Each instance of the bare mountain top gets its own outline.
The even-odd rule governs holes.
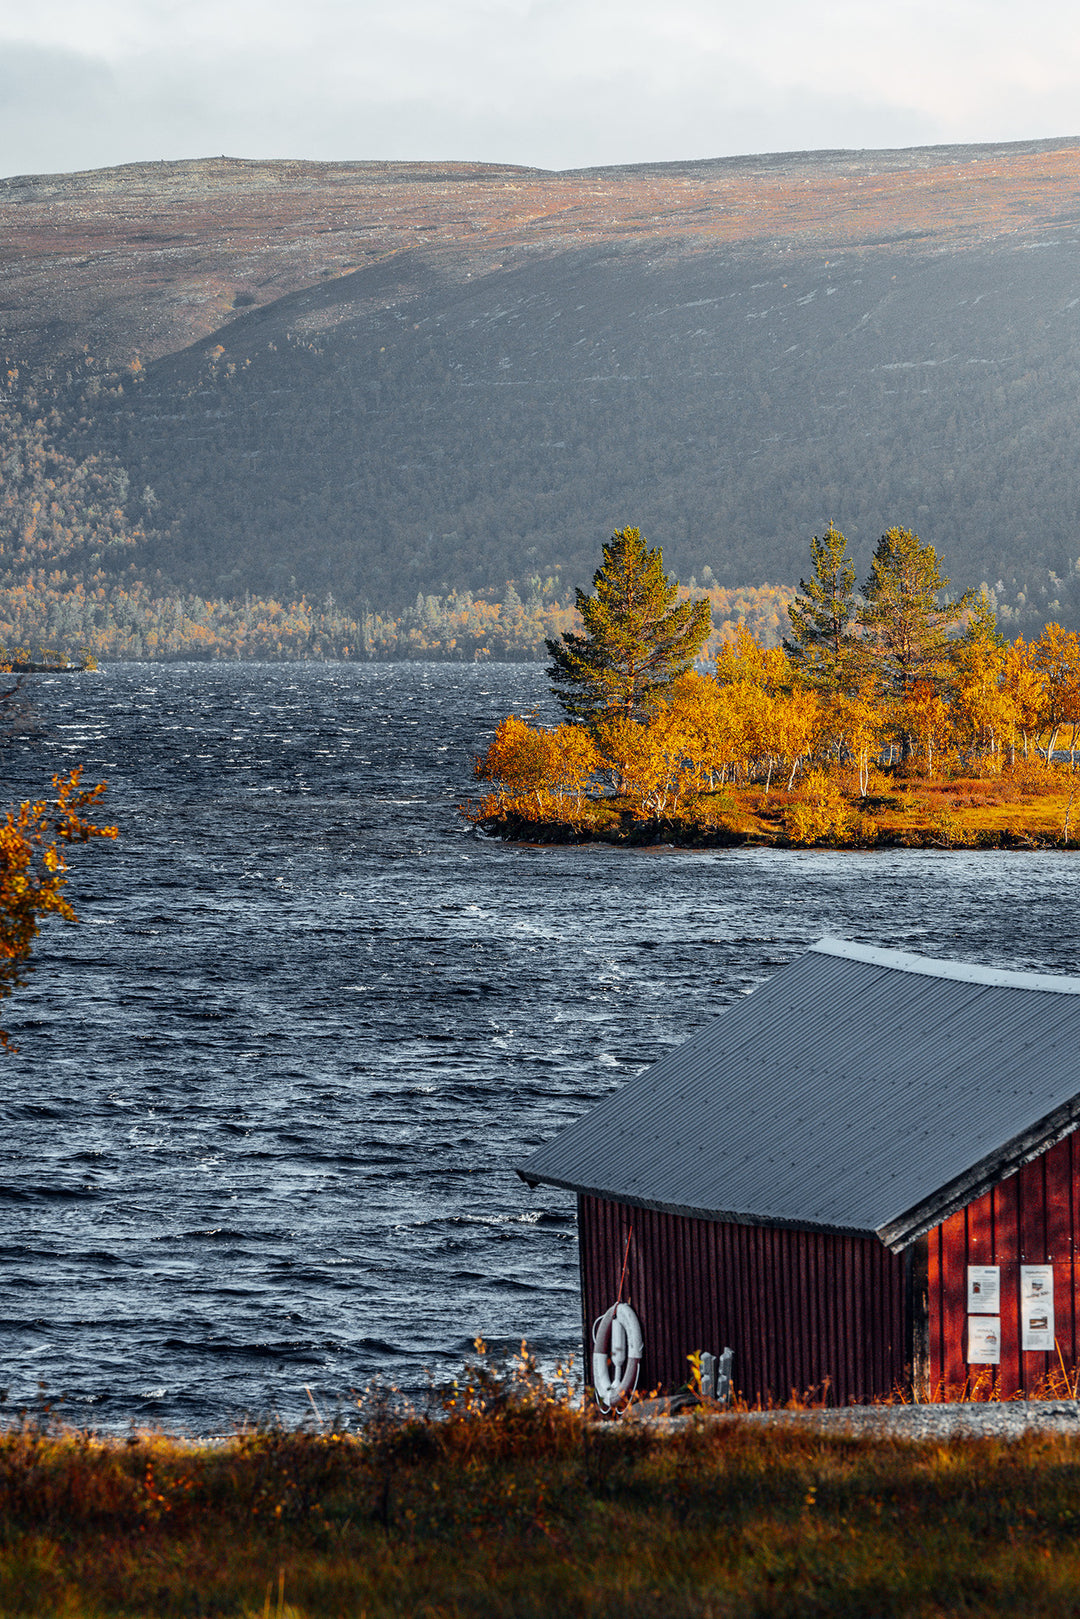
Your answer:
[[[0,329],[13,356],[44,361],[83,350],[117,364],[137,353],[151,360],[218,332],[244,310],[364,268],[408,248],[451,282],[581,248],[632,246],[674,255],[790,252],[799,255],[919,247],[930,252],[984,246],[1002,237],[1056,240],[1080,225],[1080,139],[872,152],[805,153],[555,173],[505,166],[460,163],[331,163],[206,159],[0,181]]]

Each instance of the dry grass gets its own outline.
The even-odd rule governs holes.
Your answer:
[[[674,1435],[632,1423],[598,1424],[540,1379],[526,1356],[507,1375],[482,1359],[426,1416],[369,1402],[360,1431],[249,1431],[220,1446],[186,1445],[157,1435],[108,1442],[26,1421],[0,1438],[0,1613],[69,1616],[307,1616],[583,1616],[830,1615],[1059,1614],[1076,1611],[1080,1578],[1080,1444],[1061,1438],[905,1443],[743,1423],[696,1421]]]
[[[804,840],[799,837],[797,812],[805,786],[799,779],[790,793],[782,788],[726,787],[697,799],[662,821],[647,822],[619,799],[587,800],[588,813],[579,814],[573,824],[536,812],[530,819],[509,812],[482,820],[487,829],[509,838],[539,842],[609,841],[614,843],[695,845],[722,844],[795,845],[818,842],[830,847],[1057,848],[1080,846],[1080,772],[1030,761],[999,777],[958,776],[923,779],[898,773],[879,776],[864,798],[844,771],[831,777],[843,798],[847,813],[844,828],[812,829]],[[1069,837],[1063,837],[1068,816]]]
[[[838,782],[845,790],[850,818],[847,833],[829,840],[838,846],[987,847],[1062,847],[1067,812],[1080,778],[1062,765],[1047,768],[1041,761],[1030,760],[997,777],[957,776],[925,778],[902,774],[878,775],[866,798],[860,798],[851,782],[838,773]],[[779,842],[783,826],[790,823],[789,806],[798,799],[798,786],[793,794],[775,791],[766,798],[758,787],[733,794],[742,812],[756,823],[752,841]],[[1080,841],[1080,802],[1073,802],[1069,846]]]

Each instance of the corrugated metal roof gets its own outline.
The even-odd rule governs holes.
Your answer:
[[[878,1235],[894,1252],[1041,1152],[1080,1122],[1080,979],[1005,972],[824,939],[516,1167],[526,1181],[554,1184],[628,1203],[709,1219]]]

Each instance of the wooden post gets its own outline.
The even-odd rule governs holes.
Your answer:
[[[917,1403],[929,1403],[931,1387],[929,1314],[929,1237],[924,1234],[911,1244],[905,1252],[909,1343],[906,1358],[911,1367],[912,1397]]]

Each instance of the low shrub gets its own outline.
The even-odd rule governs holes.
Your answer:
[[[783,824],[786,835],[793,844],[805,846],[844,839],[852,829],[854,821],[852,810],[840,789],[831,776],[821,770],[812,770],[807,775],[801,789],[792,798],[785,812]]]

